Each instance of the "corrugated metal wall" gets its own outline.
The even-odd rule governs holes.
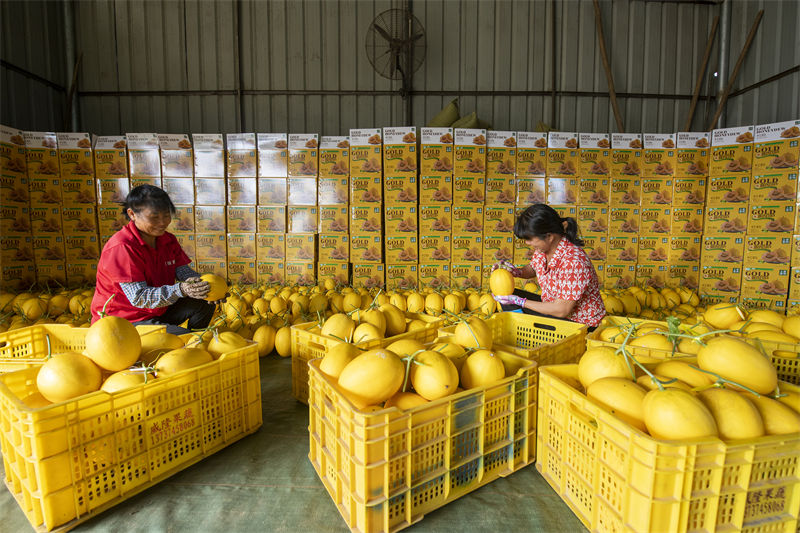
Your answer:
[[[63,15],[63,7],[60,2],[3,0],[0,4],[0,27],[2,31],[0,38],[0,57],[4,63],[0,69],[0,122],[26,130],[47,131],[63,129],[66,100],[66,66]],[[25,71],[51,83],[46,84],[20,72]]]
[[[382,11],[403,6],[402,0],[226,0],[197,2],[192,0],[86,0],[74,3],[77,49],[84,53],[79,85],[81,129],[106,134],[134,131],[189,132],[280,131],[342,134],[353,128],[404,124],[407,102],[397,94],[401,84],[376,75],[367,59],[364,42],[369,24]],[[413,13],[426,29],[427,55],[414,80],[412,123],[421,126],[458,93],[462,115],[474,111],[497,129],[533,129],[540,120],[562,130],[616,131],[597,41],[593,6],[591,0],[412,0]],[[635,0],[601,0],[603,27],[626,131],[674,131],[682,128],[712,21],[720,8],[716,5]],[[732,0],[731,70],[756,10],[763,6],[767,13],[736,87],[745,87],[798,63],[798,2]],[[2,3],[3,59],[12,62],[28,55],[26,65],[64,84],[62,50],[30,42],[34,27],[16,24],[8,9],[47,10],[52,43],[63,42],[63,30],[57,25],[60,3],[7,1]],[[791,76],[730,99],[727,124],[796,118],[800,73]],[[19,125],[63,123],[62,107],[40,106],[18,98],[51,89],[22,88],[14,73],[2,68],[4,87],[14,86],[15,103],[3,98],[3,122]],[[702,130],[712,117],[716,103],[701,98],[692,127]],[[715,45],[703,91],[704,96],[717,92],[712,78],[718,53]],[[557,98],[551,97],[555,70]],[[557,43],[553,51],[553,27]]]

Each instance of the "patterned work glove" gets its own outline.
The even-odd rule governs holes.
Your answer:
[[[523,297],[514,295],[509,295],[501,296],[493,295],[493,299],[502,305],[513,305],[523,308],[527,299]]]
[[[493,265],[492,270],[493,271],[499,268],[503,268],[510,272],[514,277],[520,277],[522,274],[522,269],[519,268],[507,261],[503,260]]]

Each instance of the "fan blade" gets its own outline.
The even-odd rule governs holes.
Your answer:
[[[382,37],[386,40],[390,42],[392,41],[392,37],[382,28],[376,24],[373,23],[372,26],[377,32],[381,34]]]
[[[424,33],[420,33],[415,35],[409,40],[413,41],[416,41],[423,37],[424,37]]]

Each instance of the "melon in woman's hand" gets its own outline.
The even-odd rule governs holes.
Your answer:
[[[491,273],[489,281],[490,289],[492,293],[498,296],[505,296],[513,294],[514,288],[514,277],[509,271],[503,268],[498,268]]]

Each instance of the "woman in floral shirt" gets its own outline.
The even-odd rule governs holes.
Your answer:
[[[577,221],[571,217],[563,218],[552,208],[545,204],[535,204],[529,207],[518,216],[514,226],[514,233],[517,238],[525,240],[526,244],[534,249],[531,263],[519,268],[507,262],[496,263],[492,269],[505,268],[516,277],[525,279],[536,278],[541,289],[541,296],[517,289],[512,296],[494,296],[502,306],[504,311],[521,310],[525,313],[564,319],[585,324],[592,330],[597,327],[606,313],[599,289],[598,277],[591,262],[582,248],[583,242],[577,235]]]

